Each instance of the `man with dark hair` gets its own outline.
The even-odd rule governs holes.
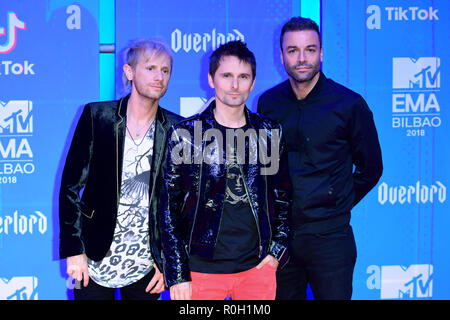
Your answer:
[[[277,273],[277,299],[306,299],[307,286],[310,285],[315,299],[350,299],[352,294],[352,283],[353,271],[356,260],[356,244],[350,223],[351,209],[378,183],[383,167],[380,147],[372,113],[363,98],[358,94],[326,77],[321,71],[322,47],[319,28],[312,20],[299,17],[288,21],[282,29],[280,40],[281,48],[281,60],[290,78],[263,93],[258,102],[258,112],[282,124],[286,137],[290,177],[294,187],[293,196],[291,246],[291,259],[287,266]]]
[[[75,300],[115,299],[115,288],[120,288],[121,299],[156,300],[164,287],[162,271],[160,236],[156,218],[159,198],[166,190],[161,171],[161,164],[167,148],[167,132],[170,127],[183,118],[160,107],[159,100],[167,90],[172,68],[172,56],[167,45],[161,41],[150,39],[139,39],[132,42],[125,51],[124,78],[126,85],[131,87],[131,94],[117,101],[89,103],[85,106],[77,125],[67,157],[62,176],[59,207],[60,229],[60,258],[67,258],[67,273],[76,280],[74,294]]]
[[[209,70],[209,74],[213,79],[217,70],[220,66],[222,57],[227,56],[233,56],[237,58],[241,63],[247,63],[251,68],[253,83],[256,77],[256,62],[254,54],[247,48],[245,44],[239,41],[233,41],[228,44],[221,46],[214,51],[210,57]]]
[[[224,299],[228,296],[235,300],[250,299],[274,299],[276,290],[276,270],[279,264],[283,265],[287,259],[287,243],[288,239],[291,189],[287,169],[287,162],[280,126],[271,120],[263,118],[247,109],[245,103],[254,85],[256,64],[254,54],[240,41],[232,41],[219,47],[211,56],[208,78],[209,84],[215,91],[215,100],[201,113],[186,119],[175,125],[170,134],[169,148],[164,177],[168,188],[165,211],[161,211],[160,221],[164,259],[165,280],[172,299]]]

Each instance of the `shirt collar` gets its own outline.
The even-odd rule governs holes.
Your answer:
[[[327,79],[326,77],[320,69],[319,78],[317,82],[312,89],[305,98],[299,101],[303,101],[311,99],[316,97],[319,96],[322,90],[323,89]],[[298,100],[293,89],[290,83],[289,78],[286,82],[287,86],[288,95],[293,99]]]

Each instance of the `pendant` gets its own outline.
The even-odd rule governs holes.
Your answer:
[[[136,132],[136,136],[139,137],[140,136],[140,132]]]

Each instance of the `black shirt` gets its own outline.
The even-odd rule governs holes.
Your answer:
[[[292,223],[294,230],[308,232],[325,232],[338,226],[349,222],[351,209],[377,184],[382,172],[382,161],[380,145],[372,113],[364,99],[357,93],[329,79],[321,72],[316,85],[304,99],[298,101],[288,79],[262,94],[258,102],[258,112],[280,123],[286,138],[290,178],[294,188],[293,192]]]
[[[191,255],[190,260],[190,270],[196,272],[220,274],[224,274],[235,273],[245,271],[254,267],[259,263],[258,235],[256,221],[249,203],[240,166],[236,161],[236,138],[232,141],[224,141],[228,144],[226,150],[232,150],[231,155],[225,163],[227,177],[225,198],[213,260],[200,257],[196,255]],[[238,130],[222,126],[216,122],[216,127],[221,130],[224,138],[226,137],[226,130]],[[247,125],[238,129],[246,130],[250,127]]]

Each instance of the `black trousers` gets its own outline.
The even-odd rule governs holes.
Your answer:
[[[286,266],[277,272],[277,287],[276,300],[306,300],[308,283],[316,300],[351,300],[352,288],[353,272],[356,260],[356,246],[353,232],[351,226],[347,224],[326,233],[308,234],[304,234],[292,231],[291,238],[291,245],[290,260]]]
[[[124,287],[118,289],[105,287],[100,285],[96,283],[91,279],[89,279],[88,287],[84,287],[82,283],[78,285],[74,288],[74,300],[114,300],[115,298],[116,290],[119,290],[121,300],[157,300],[161,294],[151,294],[144,291],[155,273],[154,267],[148,274],[141,279],[136,282]]]

